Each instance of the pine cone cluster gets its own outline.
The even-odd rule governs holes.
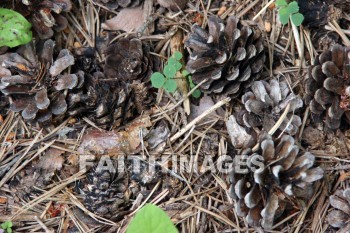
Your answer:
[[[109,9],[114,10],[118,8],[134,7],[139,6],[142,2],[142,0],[98,0],[99,3],[105,6]]]
[[[269,82],[265,81],[254,81],[249,91],[242,96],[242,102],[246,108],[238,113],[238,120],[240,124],[250,128],[252,127],[263,126],[266,131],[269,131],[275,124],[285,110],[288,105],[290,106],[287,116],[284,120],[279,129],[293,135],[296,133],[301,125],[301,120],[299,116],[294,114],[294,112],[303,106],[303,102],[300,97],[291,92],[291,90],[286,80],[279,80],[271,79]]]
[[[197,24],[193,25],[192,32],[184,43],[191,51],[190,59],[187,63],[186,69],[192,74],[193,81],[197,84],[204,80],[208,80],[199,88],[204,92],[236,96],[238,95],[241,89],[249,85],[253,80],[257,79],[265,61],[265,57],[263,45],[263,41],[260,31],[244,25],[234,16],[228,17],[226,26],[218,16],[208,16],[208,30],[204,30]]]
[[[119,126],[126,118],[131,118],[136,108],[131,97],[133,90],[137,88],[133,86],[118,86],[113,83],[105,82],[104,74],[100,72],[96,71],[92,74],[86,73],[82,70],[78,70],[74,73],[65,73],[65,71],[75,63],[75,59],[71,53],[66,49],[62,49],[53,63],[54,43],[51,39],[44,42],[38,59],[34,54],[33,44],[29,44],[19,49],[18,53],[14,53],[1,55],[1,59],[6,69],[5,77],[1,77],[0,91],[11,99],[10,109],[15,112],[21,112],[22,117],[30,122],[37,123],[41,126],[53,123],[59,123],[64,118],[68,116],[84,116],[89,118],[99,126],[105,126],[109,125]],[[42,69],[39,69],[39,63]]]
[[[65,29],[68,25],[68,21],[62,13],[64,12],[68,12],[71,10],[72,6],[71,0],[27,0],[25,1],[21,1],[18,3],[16,3],[15,9],[20,12],[29,19],[34,29],[37,33],[40,39],[47,39],[52,37],[55,31],[61,31]]]
[[[326,50],[316,57],[314,65],[309,68],[308,77],[305,82],[306,96],[306,103],[309,104],[312,118],[316,123],[324,121],[326,126],[331,129],[336,129],[340,127],[342,119],[343,119],[350,123],[350,82],[349,75],[350,73],[349,68],[350,64],[349,59],[349,48],[342,47],[341,45],[334,45],[331,50]]]
[[[241,171],[234,171],[232,177],[230,192],[233,197],[236,201],[235,208],[238,215],[245,218],[250,226],[261,226],[265,229],[271,229],[275,220],[283,214],[285,210],[297,205],[295,198],[309,198],[313,189],[313,183],[323,177],[323,170],[319,167],[314,167],[315,157],[310,153],[301,153],[292,136],[284,135],[278,140],[274,140],[270,135],[264,135],[260,141],[260,145],[257,151],[253,152],[249,149],[243,151],[241,154],[247,156],[247,163],[250,167]]]
[[[350,215],[350,188],[348,188],[344,190],[338,190],[334,193],[335,194],[330,196],[329,200],[330,204],[334,209],[328,213],[327,219],[329,224],[333,227],[335,228],[339,228],[340,229],[336,232],[339,233],[345,233],[350,231],[350,221],[349,223]]]

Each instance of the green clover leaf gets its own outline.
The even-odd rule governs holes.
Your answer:
[[[164,85],[164,89],[170,93],[176,92],[175,91],[177,88],[177,84],[175,80],[173,79],[170,79],[166,80],[166,81]]]
[[[297,2],[293,1],[294,2],[289,3],[287,7],[289,14],[293,14],[298,12],[299,11],[299,7]]]
[[[280,9],[279,12],[279,17],[282,24],[284,25],[288,23],[290,14],[289,15],[288,8],[286,7],[284,7]]]
[[[174,58],[179,61],[180,60],[181,60],[183,56],[181,52],[175,52],[173,55]]]
[[[176,70],[177,71],[181,70],[182,66],[183,65],[179,62],[176,62],[174,66]]]
[[[172,57],[168,59],[167,64],[170,65],[174,66],[178,61],[174,58]]]
[[[163,86],[165,82],[165,77],[163,76],[164,75],[158,72],[156,72],[152,74],[151,78],[151,82],[152,86],[156,88],[160,88],[163,87]]]
[[[304,16],[300,13],[295,13],[297,14],[292,14],[291,16],[291,20],[294,25],[296,26],[300,26],[302,23],[304,19]]]
[[[173,78],[175,75],[177,71],[175,67],[171,65],[167,65],[165,66],[163,71],[165,76],[168,78]]]
[[[287,6],[287,4],[286,0],[276,0],[276,3],[275,3],[277,7],[286,6]]]

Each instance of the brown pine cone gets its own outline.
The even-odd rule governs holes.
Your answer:
[[[208,16],[208,30],[204,30],[200,26],[196,24],[192,26],[192,31],[185,42],[185,46],[191,49],[191,54],[188,62],[186,68],[192,75],[192,79],[197,84],[206,79],[209,80],[199,87],[203,92],[237,96],[240,90],[250,84],[253,80],[257,79],[265,61],[265,55],[263,49],[263,40],[261,36],[261,32],[248,26],[244,26],[237,18],[232,16],[228,18],[225,26],[221,19],[216,16]]]
[[[278,140],[273,139],[268,134],[260,140],[260,145],[257,152],[253,153],[250,148],[240,153],[247,156],[247,166],[241,171],[235,169],[232,178],[230,190],[232,197],[236,200],[235,207],[236,211],[239,216],[244,217],[250,226],[261,226],[265,229],[271,229],[275,220],[288,210],[297,205],[298,198],[309,198],[313,191],[313,183],[323,177],[323,170],[319,167],[314,167],[315,158],[310,152],[301,153],[292,136],[284,135]]]
[[[52,37],[55,31],[62,31],[67,27],[68,23],[67,19],[61,14],[64,12],[68,12],[71,10],[72,6],[71,0],[28,0],[24,1],[18,0],[15,6],[15,9],[28,18],[32,25],[34,29],[38,34],[41,39],[47,39]]]
[[[97,71],[91,75],[80,70],[75,73],[68,73],[62,74],[66,69],[74,64],[75,60],[67,49],[62,50],[53,63],[53,56],[54,43],[51,39],[44,43],[41,54],[39,51],[39,60],[34,57],[28,60],[27,57],[32,57],[33,46],[27,45],[21,48],[22,53],[16,53],[1,55],[0,58],[8,70],[6,77],[1,78],[0,87],[0,91],[11,98],[10,109],[15,112],[21,112],[22,117],[26,120],[33,123],[37,123],[41,126],[53,123],[58,124],[68,115],[73,116],[84,116],[89,118],[98,125],[103,127],[118,126],[126,119],[131,118],[135,109],[132,96],[133,88],[126,85],[120,86],[116,85],[112,82],[106,82],[103,73]],[[39,72],[38,64],[45,65],[47,69],[43,69]]]
[[[120,82],[124,82],[137,79],[142,80],[147,80],[150,76],[152,69],[152,65],[151,61],[149,57],[149,50],[140,40],[136,38],[130,39],[126,38],[122,38],[115,43],[109,46],[106,51],[106,59],[104,69],[104,73],[107,78],[117,80]]]
[[[238,113],[238,122],[242,125],[249,127],[263,126],[264,130],[268,131],[272,128],[283,113],[289,103],[290,107],[287,116],[284,120],[279,129],[287,133],[292,135],[296,134],[301,124],[301,120],[299,116],[294,114],[294,112],[303,106],[303,102],[300,97],[291,92],[290,88],[286,80],[278,81],[273,79],[268,82],[266,81],[254,81],[249,91],[242,96],[242,102],[246,108]]]
[[[104,5],[109,9],[114,10],[118,8],[122,8],[131,7],[139,6],[143,1],[141,0],[98,0],[96,1],[103,5]]]
[[[308,77],[305,82],[306,96],[306,103],[310,105],[310,109],[312,118],[315,122],[325,121],[326,126],[332,129],[336,129],[340,127],[342,118],[349,122],[350,118],[350,102],[349,95],[350,97],[349,60],[349,48],[342,47],[341,45],[335,45],[331,50],[327,50],[318,56],[316,57],[314,65],[309,68]]]
[[[341,18],[342,10],[340,6],[336,4],[335,5],[335,1],[315,0],[307,0],[309,1],[300,0],[299,2],[298,0],[299,9],[300,13],[302,13],[304,17],[303,25],[308,26],[306,27],[318,28],[327,24],[333,20],[338,20]],[[342,1],[344,0],[339,0]]]
[[[95,166],[87,175],[86,179],[83,180],[78,183],[80,193],[84,196],[84,204],[87,209],[98,215],[102,217],[109,218],[115,216],[121,206],[125,205],[128,201],[125,195],[127,191],[129,185],[127,179],[124,179],[122,176],[118,177],[117,174],[104,169],[99,171]]]
[[[335,228],[339,228],[340,229],[336,232],[339,233],[346,233],[350,231],[350,221],[349,223],[350,215],[350,188],[348,188],[344,190],[337,190],[334,194],[329,197],[329,200],[330,204],[334,209],[328,213],[327,218],[328,223],[333,227]]]

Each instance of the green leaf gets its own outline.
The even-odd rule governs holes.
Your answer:
[[[164,68],[164,72],[163,70],[165,76],[168,78],[173,78],[175,76],[176,72],[177,72],[175,67],[170,65],[166,65]]]
[[[300,26],[304,19],[304,17],[301,13],[297,13],[292,15],[291,14],[291,19],[292,23],[296,26]]]
[[[275,3],[277,7],[286,6],[287,4],[286,0],[276,0],[276,3]]]
[[[11,228],[7,228],[7,233],[12,233],[12,229]]]
[[[290,15],[288,11],[287,7],[283,7],[285,8],[281,8],[279,11],[279,16],[280,20],[283,25],[287,24],[289,20],[289,15]]]
[[[174,66],[176,70],[177,71],[181,70],[182,66],[183,65],[179,62],[176,62]]]
[[[14,225],[13,224],[12,221],[7,221],[8,223],[7,227],[10,228]]]
[[[299,11],[299,7],[297,2],[293,1],[294,2],[289,3],[287,8],[289,13],[292,14],[297,13]]]
[[[189,75],[190,74],[187,70],[183,70],[182,72],[182,76],[185,77]]]
[[[178,231],[168,216],[163,210],[156,206],[152,204],[146,204],[143,208],[138,211],[135,216],[130,223],[127,229],[126,233],[178,233]]]
[[[198,89],[196,89],[192,94],[193,97],[195,98],[199,98],[201,95],[201,91]]]
[[[25,44],[31,41],[32,39],[31,25],[22,15],[15,11],[7,9],[0,8],[0,47],[2,46],[15,47],[19,45]]]
[[[174,58],[173,59],[172,57],[168,59],[167,64],[170,65],[174,66],[178,61]]]
[[[166,81],[164,85],[164,89],[170,93],[176,92],[175,91],[177,88],[177,84],[175,80],[173,79],[170,79],[166,80]]]
[[[9,226],[11,222],[11,226],[12,226],[12,222],[8,221],[5,221],[5,222],[1,224],[1,228],[3,229],[7,229]]]
[[[152,74],[151,78],[151,82],[152,86],[156,88],[160,88],[163,87],[163,86],[165,82],[165,78],[161,73],[157,72],[156,72]]]
[[[183,56],[181,52],[175,52],[173,55],[174,58],[179,61],[180,60],[181,60]]]

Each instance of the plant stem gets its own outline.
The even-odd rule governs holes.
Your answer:
[[[293,33],[297,48],[299,56],[300,58],[303,54],[303,49],[301,45],[299,32],[297,26],[295,26],[291,20],[291,17],[290,20],[292,27]]]

